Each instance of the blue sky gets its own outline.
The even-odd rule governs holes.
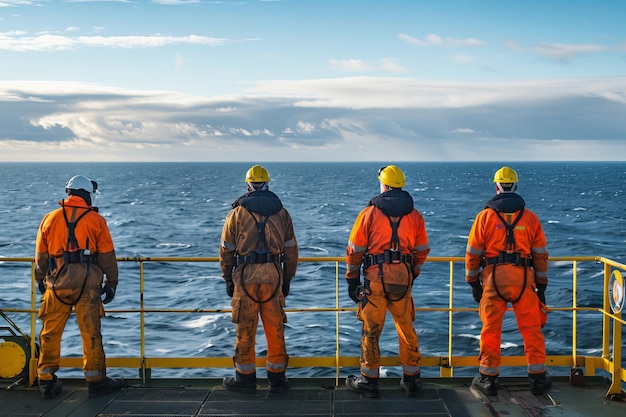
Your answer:
[[[0,0],[0,161],[367,161],[626,160],[626,1],[404,0],[256,0],[58,1]]]

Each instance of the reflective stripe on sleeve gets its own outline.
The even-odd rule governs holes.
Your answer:
[[[468,245],[466,249],[466,253],[471,254],[469,255],[482,256],[483,254],[483,250],[481,249],[474,248]]]
[[[232,243],[224,241],[222,241],[221,244],[221,246],[227,250],[234,250],[236,249],[236,245]]]
[[[359,246],[355,245],[351,240],[350,242],[349,240],[348,245],[354,252],[360,252],[364,253],[367,249],[367,247],[365,246]]]
[[[466,276],[469,277],[474,277],[479,275],[479,270],[466,270]]]

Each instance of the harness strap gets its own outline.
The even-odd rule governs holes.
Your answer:
[[[363,258],[363,267],[366,268],[373,265],[378,265],[379,274],[385,298],[390,301],[398,301],[406,295],[410,287],[410,281],[407,285],[402,295],[396,299],[392,299],[387,292],[385,287],[383,269],[383,263],[400,264],[404,264],[410,278],[411,272],[412,258],[412,254],[407,255],[403,255],[400,246],[398,231],[399,225],[404,215],[399,216],[397,220],[393,220],[391,216],[386,215],[389,221],[392,230],[392,234],[390,242],[389,249],[384,250],[383,254],[372,255],[367,253]]]
[[[251,254],[246,256],[240,255],[235,255],[234,263],[236,267],[242,264],[259,264],[271,262],[282,263],[284,258],[284,254],[272,254],[265,251],[256,251]]]
[[[413,257],[412,254],[402,254],[398,251],[385,250],[382,254],[375,255],[367,254],[364,256],[363,261],[364,268],[368,268],[374,265],[381,263],[391,263],[395,264],[402,263],[408,263],[412,265],[413,261]]]
[[[257,249],[250,255],[243,256],[235,253],[235,268],[243,264],[245,269],[248,264],[259,264],[273,262],[276,268],[283,262],[284,254],[272,254],[267,251],[267,245],[265,231],[266,222],[270,217],[261,215],[259,221],[252,211],[243,205],[255,222],[258,232],[257,245]],[[281,286],[280,280],[278,280],[272,293],[266,300],[258,300],[250,294],[243,282],[244,271],[242,269],[241,276],[241,280],[240,284],[245,294],[255,302],[260,304],[268,302],[275,297]]]
[[[524,208],[522,207],[519,214],[512,223],[506,222],[499,212],[495,210],[494,211],[498,217],[505,226],[506,230],[505,251],[510,254],[514,252],[516,248],[515,243],[514,233],[515,227],[524,214]]]
[[[62,303],[66,305],[75,305],[81,298],[85,289],[90,270],[90,264],[92,263],[92,259],[89,248],[89,237],[86,241],[86,249],[80,249],[80,248],[75,235],[75,229],[77,224],[86,214],[92,210],[89,206],[79,217],[74,220],[77,208],[72,206],[71,222],[67,217],[65,210],[64,201],[62,204],[62,210],[68,231],[68,237],[67,248],[64,252],[63,257],[65,264],[74,263],[85,263],[84,279],[82,288],[76,300],[68,303],[62,299],[57,295],[55,286],[56,278],[52,285],[52,291],[57,299]]]
[[[524,214],[524,208],[522,207],[519,214],[511,224],[507,223],[497,210],[493,210],[504,225],[506,229],[505,251],[501,251],[498,257],[486,258],[483,260],[489,265],[494,265],[492,273],[493,279],[493,284],[497,294],[502,299],[513,304],[519,301],[524,293],[527,282],[527,271],[526,267],[532,266],[532,260],[529,258],[522,258],[520,253],[515,251],[516,247],[514,235],[515,227]],[[510,263],[524,267],[524,280],[522,288],[518,297],[514,300],[505,298],[501,293],[496,283],[496,270],[498,265],[506,263]]]
[[[499,256],[495,257],[485,258],[483,266],[508,263],[513,264],[519,266],[530,267],[534,266],[531,258],[523,258],[518,252],[511,254],[507,254],[503,252]]]

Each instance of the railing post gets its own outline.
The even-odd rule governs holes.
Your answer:
[[[337,260],[335,263],[336,274],[335,285],[335,298],[336,332],[335,338],[336,344],[335,365],[336,369],[335,386],[339,386],[340,366],[340,354],[339,331],[339,269],[339,263]]]
[[[31,301],[30,324],[31,329],[30,338],[30,360],[28,366],[29,367],[28,374],[29,378],[28,383],[29,387],[34,385],[37,377],[37,373],[36,371],[38,362],[37,353],[37,347],[36,343],[37,339],[36,322],[37,315],[35,311],[36,303],[36,295],[37,287],[35,284],[35,263],[34,259],[31,263]]]
[[[139,284],[140,298],[140,351],[141,363],[140,376],[142,379],[142,383],[145,384],[147,379],[146,370],[145,342],[145,321],[144,298],[144,262],[139,258],[140,280]]]
[[[602,358],[606,360],[610,360],[610,340],[609,342],[610,334],[610,317],[603,313],[602,340]],[[608,291],[611,272],[611,267],[605,262],[603,262],[604,266],[603,301],[603,311],[607,312],[611,311],[610,302],[608,296]]]
[[[448,357],[446,363],[440,365],[440,377],[453,377],[453,367],[451,366],[452,360],[453,323],[453,299],[454,277],[454,262],[450,260],[449,265],[449,297],[448,328]]]
[[[620,398],[623,394],[621,386],[621,366],[622,358],[621,354],[622,344],[622,333],[621,312],[614,315],[618,318],[613,321],[613,356],[610,370],[612,377],[611,385],[605,396],[612,399],[615,397]]]

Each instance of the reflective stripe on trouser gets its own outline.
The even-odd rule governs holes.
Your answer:
[[[524,341],[524,347],[529,373],[541,373],[546,371],[546,357],[544,337],[541,328],[540,318],[538,312],[538,299],[531,286],[527,286],[521,298],[516,303],[512,304],[515,314],[519,331]],[[499,297],[483,297],[480,302],[479,313],[483,324],[480,342],[479,369],[481,374],[494,376],[500,373],[501,355],[502,324],[504,315],[507,309],[508,303]]]
[[[100,298],[100,289],[92,289],[86,288],[78,301],[74,306],[77,323],[81,334],[83,350],[83,371],[87,382],[94,382],[101,381],[106,375],[106,363],[102,342],[100,318],[105,314]],[[43,380],[50,380],[55,372],[59,369],[61,350],[61,340],[64,328],[72,311],[72,306],[64,304],[53,294],[51,290],[47,290],[44,295],[39,312],[39,316],[43,324],[39,337],[41,351],[38,361],[37,373],[39,378]],[[77,299],[82,289],[62,289],[54,291],[63,301],[70,302]]]
[[[240,286],[236,284],[232,303],[233,311],[233,322],[237,323],[234,360],[236,370],[243,374],[249,374],[254,372],[256,368],[255,341],[259,315],[262,322],[267,343],[267,352],[266,369],[271,372],[282,372],[286,370],[288,359],[284,337],[284,321],[286,317],[284,311],[284,298],[280,288],[272,299],[264,303],[259,303],[247,296]],[[276,284],[247,284],[246,291],[257,300],[266,301],[276,289]]]
[[[383,329],[387,310],[392,314],[398,335],[399,347],[399,357],[404,373],[408,375],[417,375],[420,371],[421,354],[419,348],[418,337],[413,326],[413,322],[415,318],[415,311],[410,290],[399,301],[391,301],[385,298],[381,282],[369,282],[371,294],[367,295],[367,302],[364,308],[360,302],[358,309],[357,316],[362,323],[360,370],[363,375],[374,378],[379,378],[380,356],[379,339]]]

